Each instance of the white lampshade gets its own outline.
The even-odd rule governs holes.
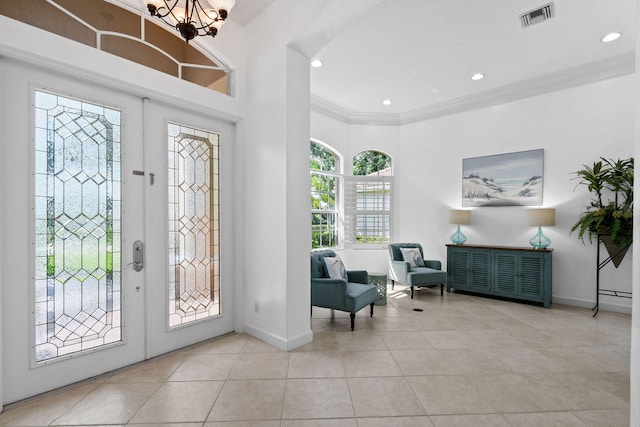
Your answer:
[[[236,0],[208,0],[208,1],[211,5],[213,7],[217,10],[223,9],[227,11],[228,12],[230,12],[233,7],[235,6]]]
[[[471,210],[449,210],[449,223],[451,224],[466,225],[470,224]]]
[[[537,209],[528,209],[528,224],[532,226],[555,226],[555,209],[551,208],[541,208]]]

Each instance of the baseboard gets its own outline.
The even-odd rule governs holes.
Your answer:
[[[564,297],[552,296],[552,307],[554,302],[555,303],[587,308],[593,308],[595,304],[595,301]],[[608,302],[603,302],[601,296],[599,304],[599,311],[608,311],[620,313],[627,314],[631,315],[632,311],[631,305],[627,306],[622,304],[616,304]]]
[[[266,331],[254,325],[245,323],[243,326],[243,332],[248,334],[258,339],[276,347],[284,351],[288,351],[293,350],[303,345],[313,341],[313,332],[310,330],[296,336],[290,339],[286,339],[282,337]]]

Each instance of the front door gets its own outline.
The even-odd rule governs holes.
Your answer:
[[[2,227],[2,278],[3,400],[7,403],[74,382],[233,330],[232,304],[222,304],[222,298],[233,300],[220,260],[220,203],[210,203],[212,196],[221,199],[219,172],[222,137],[231,139],[231,126],[205,120],[182,120],[193,116],[170,107],[163,107],[160,117],[154,113],[158,107],[149,101],[17,64],[5,64],[2,84],[5,136],[1,162],[3,206]]]
[[[232,331],[234,326],[231,258],[225,255],[233,252],[231,234],[233,219],[221,206],[233,206],[233,192],[224,190],[232,188],[232,158],[233,126],[196,113],[172,108],[160,103],[146,100],[144,105],[145,137],[145,167],[147,178],[146,204],[155,208],[147,210],[145,219],[148,296],[148,306],[155,308],[147,312],[148,354],[154,356]]]

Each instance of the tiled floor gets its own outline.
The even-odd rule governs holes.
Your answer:
[[[601,311],[595,319],[588,310],[559,305],[548,308],[452,293],[440,298],[439,290],[419,290],[412,302],[403,286],[389,292],[387,306],[376,306],[373,319],[368,317],[368,308],[357,315],[355,332],[350,331],[348,314],[314,308],[312,322],[315,341],[293,352],[283,352],[244,334],[225,336],[10,406],[0,416],[1,426],[91,425],[284,427],[427,426],[437,427],[482,426],[498,427],[519,426],[629,426],[629,386],[630,316]]]

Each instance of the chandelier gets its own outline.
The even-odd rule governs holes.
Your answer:
[[[210,36],[215,37],[219,30],[225,22],[230,11],[234,7],[236,0],[143,0],[151,16],[155,16],[171,26],[175,26],[187,43],[197,36]]]

